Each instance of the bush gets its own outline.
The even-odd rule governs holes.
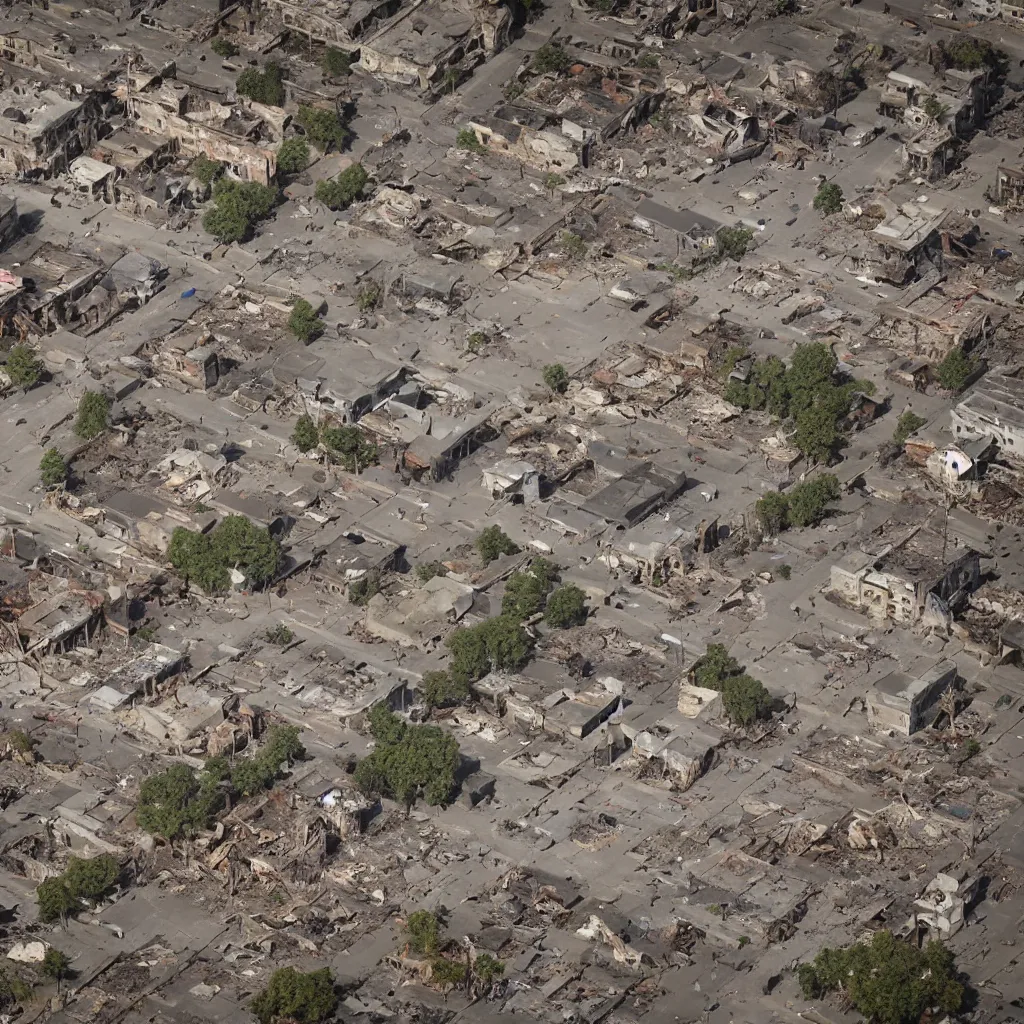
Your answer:
[[[292,630],[283,624],[279,624],[266,631],[265,636],[266,641],[271,644],[276,646],[285,647],[292,643],[295,636]]]
[[[79,901],[74,898],[65,883],[61,875],[44,881],[37,887],[36,894],[38,905],[38,915],[41,922],[48,923],[60,920],[64,920],[81,908]]]
[[[352,425],[341,427],[327,427],[321,433],[321,440],[330,458],[348,472],[358,472],[376,463],[378,456],[378,449],[372,442],[368,441],[360,430]]]
[[[362,578],[352,581],[348,586],[348,599],[351,604],[358,606],[365,606],[377,594],[381,592],[381,574],[375,570],[370,570]]]
[[[293,305],[288,322],[288,328],[297,339],[308,344],[322,335],[324,331],[324,326],[312,304],[304,299],[298,299]]]
[[[222,177],[214,183],[213,194],[214,205],[204,215],[202,223],[204,230],[225,244],[246,239],[250,236],[256,223],[270,216],[276,204],[278,195],[275,189],[255,182],[242,182]]]
[[[0,1011],[6,1011],[14,1006],[27,1003],[32,997],[32,989],[12,968],[0,969]]]
[[[720,644],[710,644],[703,655],[693,664],[688,675],[693,684],[707,689],[720,690],[723,681],[731,676],[740,674],[742,669],[738,662],[729,654],[727,648]]]
[[[779,568],[778,573],[781,579],[786,580],[790,580],[792,573],[792,567],[788,564],[784,563]]]
[[[588,614],[586,603],[586,596],[583,590],[573,584],[568,584],[560,587],[553,592],[548,599],[545,614],[545,620],[551,627],[562,629],[585,624]]]
[[[492,985],[505,971],[505,964],[488,953],[480,953],[475,958],[472,965],[473,974],[485,985]]]
[[[58,982],[67,977],[71,974],[71,960],[66,954],[54,947],[49,947],[45,952],[41,967],[44,975],[58,981]]]
[[[465,963],[443,958],[435,958],[431,964],[431,980],[441,988],[454,987],[465,983],[467,975],[467,968]]]
[[[420,955],[431,955],[437,952],[440,946],[440,924],[435,914],[426,910],[418,910],[410,914],[406,922],[405,931],[408,944],[411,951]]]
[[[563,231],[560,237],[560,242],[561,248],[565,256],[572,261],[577,262],[585,258],[588,252],[588,246],[584,239],[578,234],[568,231]]]
[[[477,626],[458,628],[446,639],[446,645],[451,653],[449,672],[453,680],[460,684],[468,685],[480,679],[490,671],[516,671],[528,661],[533,651],[534,641],[513,615],[503,614]]]
[[[841,494],[837,478],[831,474],[823,474],[797,485],[792,489],[788,497],[788,520],[792,525],[800,527],[815,525],[824,517],[827,504],[838,499]]]
[[[513,555],[518,553],[520,549],[503,531],[498,525],[491,525],[482,530],[475,542],[476,549],[485,565],[504,555]]]
[[[754,237],[753,232],[749,229],[741,227],[736,228],[730,227],[722,227],[716,235],[716,246],[720,257],[738,261],[746,254]]]
[[[963,1006],[965,990],[959,979],[952,952],[938,941],[932,941],[923,949],[897,939],[888,930],[875,932],[870,941],[839,949],[823,948],[811,963],[799,965],[798,974],[801,989],[805,999],[818,1000],[831,992],[841,992],[844,999],[873,1024],[918,1024],[930,1010],[936,1009],[942,1014],[954,1014]]]
[[[44,364],[37,357],[35,351],[26,345],[19,344],[12,347],[8,353],[6,368],[6,372],[13,386],[27,391],[40,381],[45,370]]]
[[[455,630],[448,637],[445,643],[450,652],[449,674],[456,683],[466,686],[484,677],[490,669],[490,659],[487,648],[486,637],[479,627],[463,627]]]
[[[558,73],[567,70],[571,63],[570,58],[557,42],[548,42],[541,46],[536,52],[531,62],[531,68],[539,74]]]
[[[899,417],[893,436],[893,442],[898,445],[902,446],[913,433],[926,424],[926,419],[917,415],[912,411],[908,410]]]
[[[308,139],[325,153],[333,146],[339,149],[343,146],[349,134],[335,110],[303,104],[299,108],[295,120],[304,131]]]
[[[511,575],[506,583],[502,606],[502,613],[511,615],[520,620],[528,618],[544,608],[548,592],[555,577],[554,565],[543,559],[537,559],[524,571],[516,572]]]
[[[369,795],[387,797],[403,803],[410,808],[421,795],[428,804],[444,806],[448,803],[455,788],[457,772],[461,761],[459,747],[455,739],[435,726],[420,725],[410,726],[384,707],[370,714],[371,727],[376,743],[375,750],[357,765],[354,777],[361,789]]]
[[[291,436],[292,443],[303,453],[307,453],[317,447],[319,443],[319,432],[311,417],[304,414],[298,418]]]
[[[730,722],[745,728],[760,719],[769,718],[773,702],[769,693],[761,683],[746,674],[732,676],[724,680],[721,688],[723,709]]]
[[[143,780],[136,815],[137,824],[145,831],[171,841],[181,836],[190,837],[212,827],[213,819],[225,804],[225,791],[219,784],[227,777],[227,764],[221,759],[210,759],[204,771],[198,775],[186,765],[176,764]]]
[[[210,594],[225,589],[230,581],[229,570],[233,568],[243,573],[251,586],[260,587],[272,580],[277,573],[281,557],[280,544],[271,537],[269,531],[255,526],[244,516],[226,516],[210,534],[204,534],[181,527],[174,529],[166,558],[187,582],[194,582]]]
[[[562,364],[552,364],[544,367],[542,373],[542,377],[545,384],[551,391],[557,394],[561,394],[566,391],[570,380],[569,375]]]
[[[821,182],[813,201],[813,207],[825,216],[829,216],[838,213],[842,210],[844,198],[841,187],[835,183],[827,182]]]
[[[328,46],[325,51],[322,63],[322,69],[329,78],[338,78],[351,74],[351,59],[350,55],[341,50],[334,47]]]
[[[447,672],[441,671],[425,672],[419,692],[422,700],[429,708],[437,708],[457,705],[465,703],[469,698],[471,693],[469,686],[463,679],[457,680],[452,678]]]
[[[236,91],[240,96],[244,96],[255,102],[266,105],[282,107],[285,101],[284,72],[278,64],[269,64],[262,71],[256,68],[247,68],[240,75],[236,83]]]
[[[458,131],[456,138],[456,146],[461,149],[479,154],[485,152],[485,147],[481,144],[477,135],[473,129],[466,127]]]
[[[937,367],[937,380],[944,389],[957,393],[963,390],[976,367],[974,360],[967,356],[960,347],[954,347]]]
[[[308,166],[310,158],[310,151],[308,145],[303,139],[294,137],[286,140],[282,143],[277,152],[277,171],[287,174],[297,174]]]
[[[116,882],[120,873],[118,862],[109,855],[103,854],[91,859],[71,858],[63,874],[46,880],[37,889],[40,919],[45,922],[63,920],[80,909],[84,900],[94,904],[108,894]]]
[[[816,463],[830,464],[837,458],[839,449],[845,444],[845,440],[839,428],[836,409],[825,401],[802,410],[796,414],[793,440],[794,446],[808,459]]]
[[[98,392],[86,391],[79,402],[76,419],[73,428],[76,435],[87,440],[92,439],[106,429],[110,403],[104,395]]]
[[[941,67],[950,67],[965,71],[977,70],[985,67],[1000,72],[1005,61],[1005,55],[996,50],[990,42],[958,32],[955,37],[947,41],[940,41],[933,50],[934,58]]]
[[[446,566],[441,561],[435,561],[422,564],[416,567],[416,576],[421,582],[425,583],[434,578],[440,576],[446,576],[448,571]]]
[[[330,969],[324,968],[310,972],[302,972],[290,967],[275,970],[265,989],[252,1000],[251,1009],[262,1024],[273,1024],[280,1021],[293,1021],[297,1024],[318,1024],[333,1016],[338,1004]]]
[[[361,197],[369,176],[361,164],[355,163],[343,170],[336,178],[318,181],[315,190],[315,198],[333,210],[344,210],[353,202]]]
[[[205,187],[209,187],[213,181],[223,173],[224,167],[223,163],[209,159],[205,156],[201,155],[193,159],[190,169],[193,178],[197,180]]]
[[[45,452],[40,462],[39,468],[42,483],[49,488],[66,482],[68,471],[66,463],[57,448],[53,447]]]
[[[211,41],[210,45],[213,52],[217,55],[223,58],[229,58],[235,56],[239,53],[239,48],[233,41],[221,36],[216,36]]]

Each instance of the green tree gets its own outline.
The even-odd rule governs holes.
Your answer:
[[[107,428],[108,417],[110,405],[109,400],[100,392],[86,391],[79,402],[76,419],[73,428],[76,435],[87,440],[92,439]]]
[[[309,972],[302,972],[290,966],[275,971],[264,989],[254,997],[250,1005],[253,1012],[262,1024],[275,1024],[282,1021],[293,1021],[297,1024],[318,1024],[333,1016],[338,1004],[338,999],[330,969],[324,968]]]
[[[310,158],[310,151],[308,145],[303,138],[292,137],[284,141],[279,148],[277,154],[277,168],[279,172],[286,174],[298,174],[308,166]]]
[[[845,948],[823,948],[811,963],[799,965],[798,976],[804,998],[817,1000],[832,992],[841,992],[846,1001],[872,1024],[918,1024],[929,1010],[937,1010],[941,1014],[956,1014],[964,1004],[965,989],[959,978],[952,951],[935,940],[922,949],[897,939],[887,930],[875,932],[870,942],[858,943]]]
[[[382,703],[378,703],[371,708],[368,717],[369,730],[376,743],[383,745],[393,745],[401,743],[405,736],[408,727],[403,719],[397,715],[386,705]]]
[[[333,210],[344,210],[353,202],[360,198],[368,181],[369,176],[361,164],[355,162],[334,178],[318,181],[315,190],[315,198]]]
[[[41,967],[44,975],[55,980],[59,986],[61,981],[71,975],[71,960],[65,953],[51,946],[45,952]]]
[[[543,380],[546,386],[553,392],[557,394],[564,393],[567,389],[570,379],[569,375],[562,364],[552,364],[544,367],[542,374]]]
[[[554,628],[563,629],[584,624],[588,616],[585,592],[575,584],[567,584],[558,588],[549,596],[545,612],[545,621]]]
[[[794,445],[809,459],[817,463],[829,464],[837,457],[838,451],[844,440],[838,427],[835,409],[826,401],[801,410],[796,416],[796,427],[793,437]]]
[[[688,676],[693,684],[707,689],[720,690],[725,679],[742,673],[742,669],[738,662],[730,655],[724,644],[709,644],[704,654],[691,666]]]
[[[898,445],[902,446],[910,436],[920,428],[926,424],[926,419],[917,415],[913,411],[907,410],[899,418],[893,436],[893,442]]]
[[[774,536],[781,532],[788,524],[788,517],[789,503],[786,496],[773,490],[761,497],[755,504],[755,514],[765,534],[769,536]]]
[[[839,361],[830,347],[820,341],[796,345],[793,354],[790,368],[786,375],[786,386],[790,396],[788,414],[794,416],[811,407],[822,394],[829,395],[835,387],[833,378]]]
[[[761,683],[744,673],[726,678],[723,682],[721,689],[723,710],[733,724],[746,727],[761,719],[770,717],[773,702],[769,693]]]
[[[512,555],[518,553],[520,549],[503,531],[498,525],[491,525],[482,530],[474,543],[484,564],[488,564],[503,555]]]
[[[458,961],[454,961],[443,957],[437,957],[431,963],[431,980],[442,989],[458,986],[465,983],[467,972],[466,964]]]
[[[997,71],[1002,70],[1006,60],[1005,55],[996,50],[990,42],[959,32],[954,38],[937,42],[933,50],[933,59],[940,67],[953,68],[963,71],[978,70],[985,67]]]
[[[295,637],[294,633],[290,628],[280,623],[266,630],[265,637],[266,641],[275,646],[286,647],[292,643]]]
[[[840,186],[831,182],[821,182],[813,201],[813,207],[824,216],[830,216],[840,212],[843,206],[844,199],[842,190]]]
[[[283,107],[285,100],[284,73],[279,65],[271,63],[262,70],[250,67],[242,72],[236,82],[236,92],[256,102],[266,105]]]
[[[362,577],[352,581],[348,586],[348,598],[350,603],[359,606],[365,606],[377,594],[381,592],[382,586],[381,574],[376,570],[369,570]]]
[[[445,642],[450,652],[449,674],[457,684],[466,686],[484,677],[490,669],[490,660],[485,636],[478,627],[460,627],[450,633]]]
[[[190,169],[192,176],[205,187],[209,187],[215,179],[223,173],[224,163],[212,160],[203,155],[199,155],[192,162]]]
[[[63,875],[65,883],[74,897],[94,902],[103,898],[112,889],[120,874],[120,868],[116,859],[108,854],[102,854],[95,857],[86,859],[71,857]]]
[[[215,36],[210,42],[211,50],[217,55],[226,59],[235,56],[239,53],[239,48],[235,43],[225,37],[219,36]]]
[[[277,202],[278,194],[274,188],[254,182],[242,182],[221,176],[215,183],[213,189],[213,205],[203,216],[203,229],[222,242],[227,243],[244,240],[250,236],[255,225],[260,221],[270,216]]]
[[[411,951],[420,955],[432,955],[438,951],[440,947],[441,933],[440,922],[435,914],[427,910],[418,910],[411,913],[406,921],[405,929],[406,939]]]
[[[754,237],[753,233],[750,229],[742,227],[722,227],[716,234],[716,245],[717,253],[720,259],[730,259],[736,261],[740,261],[749,249]]]
[[[514,672],[521,668],[529,659],[533,651],[534,641],[515,616],[503,614],[486,621],[475,628],[481,631],[483,635],[491,670]]]
[[[324,326],[318,315],[317,311],[306,299],[299,299],[294,303],[289,317],[288,326],[293,335],[301,341],[308,344],[323,334]]]
[[[333,79],[351,74],[351,59],[350,55],[341,50],[334,47],[328,46],[325,51],[322,63],[322,68],[326,76]]]
[[[295,119],[311,142],[326,153],[332,146],[339,149],[343,146],[349,134],[335,110],[305,104],[300,106]]]
[[[319,432],[311,417],[304,414],[298,418],[291,436],[292,443],[303,453],[307,453],[317,447],[319,440]]]
[[[227,762],[220,758],[210,758],[203,772],[198,775],[186,765],[174,764],[165,771],[148,776],[141,784],[136,816],[137,825],[145,831],[171,841],[181,836],[191,837],[212,827],[214,817],[224,807],[226,795],[222,784],[228,773]]]
[[[567,70],[571,63],[569,56],[557,42],[549,42],[542,45],[535,53],[531,62],[531,66],[534,71],[541,74],[558,73]]]
[[[42,483],[49,488],[66,482],[68,471],[66,463],[57,448],[51,447],[44,453],[39,466]]]
[[[47,879],[38,886],[36,892],[39,919],[45,923],[57,921],[64,921],[71,915],[81,908],[81,904],[72,894],[68,888],[62,876]]]
[[[815,525],[823,518],[829,502],[837,500],[841,493],[837,478],[831,474],[821,474],[793,487],[788,497],[788,520],[792,525],[800,527]]]
[[[502,603],[502,612],[523,621],[544,608],[550,582],[542,576],[533,572],[530,567],[525,570],[511,574],[506,583]]]
[[[422,700],[430,709],[457,705],[465,703],[469,698],[471,693],[469,686],[464,679],[455,680],[448,672],[442,671],[425,672],[419,692]]]
[[[378,449],[357,427],[351,426],[327,427],[321,431],[321,440],[329,456],[345,470],[352,473],[358,472],[376,463],[378,458]]]
[[[954,347],[937,367],[937,381],[945,389],[955,393],[962,391],[967,384],[976,367],[974,360],[967,356],[960,347]]]
[[[281,560],[281,549],[279,543],[270,535],[269,530],[255,526],[249,519],[241,515],[230,515],[223,518],[210,535],[211,548],[220,565],[227,569],[234,568],[244,573],[248,582],[254,586],[259,587],[269,582],[276,576]]]
[[[222,562],[213,548],[209,535],[190,530],[179,526],[173,532],[166,558],[187,583],[195,583],[208,593],[213,593],[226,589],[230,582],[228,569]]]
[[[28,391],[40,381],[45,370],[44,364],[36,355],[35,351],[26,345],[19,344],[14,346],[9,350],[5,370],[13,386]]]

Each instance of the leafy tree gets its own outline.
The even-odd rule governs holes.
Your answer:
[[[574,584],[566,584],[555,590],[548,599],[545,614],[545,621],[552,627],[562,629],[580,625],[586,622],[588,614],[586,603],[586,596],[583,590]]]
[[[57,448],[51,447],[44,453],[39,466],[42,483],[47,487],[51,487],[65,483],[68,473],[67,465]]]
[[[46,924],[55,921],[65,921],[67,917],[79,910],[81,906],[79,902],[72,894],[68,888],[62,876],[47,879],[38,886],[36,891],[39,919]]]
[[[291,436],[292,443],[302,452],[306,453],[314,449],[319,444],[319,432],[311,417],[304,414],[298,418]]]
[[[41,967],[44,975],[57,981],[59,986],[60,981],[70,976],[71,972],[71,960],[65,953],[51,946],[45,952]]]
[[[460,758],[459,745],[455,739],[435,726],[421,725],[410,726],[385,708],[371,717],[370,724],[376,743],[375,749],[357,765],[354,778],[363,791],[371,795],[387,797],[404,803],[409,810],[420,795],[431,805],[447,805],[455,787]]]
[[[919,1024],[928,1011],[935,1009],[941,1014],[954,1014],[963,1006],[965,990],[958,976],[952,952],[938,941],[932,941],[923,949],[897,939],[887,930],[875,932],[869,942],[857,943],[845,948],[823,948],[812,962],[800,965],[798,975],[804,998],[817,1000],[832,992],[842,992],[844,999],[873,1024]]]
[[[406,938],[411,951],[420,955],[431,955],[437,952],[440,947],[441,933],[440,924],[436,915],[427,910],[418,910],[411,913],[406,921],[405,930]]]
[[[304,139],[293,137],[284,141],[279,148],[277,154],[277,170],[285,174],[297,174],[308,166],[310,158],[309,146]]]
[[[319,1024],[333,1016],[338,1004],[332,974],[328,967],[309,972],[302,972],[290,967],[275,970],[265,989],[252,999],[251,1009],[262,1024],[274,1024],[281,1021],[293,1021],[297,1024]]]
[[[295,120],[301,126],[309,140],[326,153],[332,145],[340,150],[349,134],[335,110],[303,104],[299,107]]]
[[[290,765],[306,757],[306,750],[299,737],[300,733],[299,727],[279,724],[272,726],[268,729],[260,755],[276,767],[284,763]]]
[[[834,460],[843,441],[842,435],[837,425],[835,410],[829,404],[821,403],[802,410],[796,415],[796,429],[793,436],[793,443],[805,456],[813,461],[828,464]]]
[[[295,636],[293,631],[283,624],[279,624],[266,631],[265,636],[266,641],[275,646],[286,647],[293,642]]]
[[[378,448],[369,441],[357,427],[351,426],[327,427],[321,433],[321,440],[331,458],[349,472],[358,472],[376,463],[378,456]]]
[[[324,326],[312,304],[304,299],[298,299],[293,305],[288,322],[289,330],[301,341],[308,344],[323,334]]]
[[[542,374],[543,380],[546,386],[554,393],[560,394],[565,392],[569,384],[570,378],[564,367],[560,364],[552,364],[544,367]]]
[[[745,255],[749,248],[754,236],[750,229],[742,227],[722,227],[716,234],[716,246],[719,257],[739,261]]]
[[[534,71],[541,74],[560,73],[568,69],[571,63],[570,57],[557,42],[547,42],[536,51],[530,65]]]
[[[334,47],[328,46],[325,51],[322,63],[322,69],[329,78],[338,78],[351,74],[351,59],[350,55],[341,50]]]
[[[723,708],[726,715],[733,724],[746,728],[757,720],[769,717],[771,712],[772,700],[769,693],[761,683],[745,673],[725,679],[721,688]]]
[[[542,610],[544,607],[550,585],[549,580],[539,573],[534,573],[531,567],[523,571],[513,573],[506,582],[502,604],[502,613],[511,615],[520,620],[526,619]]]
[[[437,708],[463,704],[469,699],[471,691],[467,683],[463,680],[455,680],[448,672],[440,671],[432,671],[424,674],[421,687],[419,689],[421,699],[430,708]]]
[[[86,391],[79,402],[74,428],[75,434],[84,439],[88,440],[93,438],[106,429],[110,405],[109,400],[100,392]]]
[[[73,896],[91,901],[96,901],[104,897],[114,885],[120,873],[120,868],[115,858],[107,854],[102,854],[92,858],[85,859],[74,857],[70,859],[63,875],[64,881]]]
[[[817,524],[823,517],[827,504],[838,499],[841,495],[837,478],[831,474],[821,474],[795,486],[791,491],[788,498],[788,519],[791,524],[800,527]]]
[[[442,957],[434,959],[431,963],[431,980],[441,988],[454,987],[465,983],[467,972],[467,964]]]
[[[766,494],[755,503],[755,513],[765,534],[771,536],[778,535],[788,524],[789,502],[785,495],[774,491]]]
[[[247,517],[240,515],[229,515],[224,518],[209,535],[213,551],[223,567],[239,569],[251,584],[258,587],[270,581],[277,573],[281,558],[280,544],[270,536],[269,530],[255,526]]]
[[[466,686],[484,677],[490,669],[490,658],[488,653],[486,639],[479,627],[466,628],[462,627],[453,631],[445,641],[451,655],[449,666],[449,675],[456,684]]]
[[[190,168],[192,176],[205,187],[209,187],[213,181],[223,173],[224,163],[212,160],[201,154],[193,160]]]
[[[906,410],[898,419],[896,428],[893,435],[893,442],[898,445],[903,445],[910,436],[927,422],[925,418],[919,416],[910,410]]]
[[[690,667],[689,677],[693,684],[708,689],[720,690],[725,679],[740,674],[742,669],[738,662],[730,655],[724,644],[709,644],[704,654]]]
[[[171,841],[180,836],[190,837],[211,827],[215,816],[225,804],[225,791],[221,785],[228,773],[227,762],[220,758],[210,758],[203,772],[198,775],[186,765],[174,764],[164,771],[149,776],[142,782],[136,814],[136,821],[142,830]]]
[[[215,552],[209,535],[190,530],[180,526],[173,531],[166,558],[188,583],[195,583],[208,593],[212,593],[225,589],[230,581],[228,570]]]
[[[937,378],[939,383],[944,389],[957,393],[963,390],[976,367],[975,361],[966,355],[960,347],[954,347],[937,367]]]
[[[279,65],[271,63],[262,70],[255,68],[247,68],[240,75],[236,83],[236,92],[256,102],[266,105],[283,107],[285,100],[284,73]]]
[[[837,184],[830,182],[821,182],[813,201],[814,209],[818,210],[824,216],[830,216],[841,211],[844,199],[841,187]]]
[[[223,177],[217,180],[213,188],[213,206],[203,215],[203,229],[223,243],[241,241],[249,237],[256,223],[268,217],[276,205],[278,194],[274,188],[254,182],[242,182]]]
[[[482,632],[491,669],[497,671],[516,671],[528,661],[533,651],[534,641],[514,616],[503,614],[474,627]]]
[[[789,414],[795,416],[812,406],[817,398],[834,386],[833,377],[839,361],[830,347],[820,341],[797,345],[794,350],[790,368],[786,375],[786,385],[790,395]]]
[[[37,358],[35,351],[26,345],[20,344],[14,346],[9,350],[5,370],[13,386],[27,391],[39,382],[45,370],[43,362]]]
[[[518,553],[520,549],[502,530],[499,525],[492,525],[487,527],[480,533],[475,542],[477,550],[484,564],[488,564],[503,555],[512,555]]]
[[[235,56],[239,53],[239,48],[235,43],[225,37],[217,36],[211,40],[211,50],[217,55],[223,58],[229,58]]]
[[[265,740],[255,755],[237,761],[230,771],[230,788],[241,797],[251,796],[271,788],[280,776],[282,763],[289,765],[305,757],[306,751],[299,738],[299,730],[293,726],[275,725],[268,730]]]
[[[953,39],[940,41],[933,49],[933,60],[940,67],[957,69],[963,71],[979,70],[986,67],[997,72],[1002,71],[1006,60],[1005,55],[996,50],[990,42],[959,32]]]
[[[322,202],[332,210],[344,210],[361,196],[370,177],[361,164],[354,163],[338,174],[335,178],[318,181],[315,190],[315,196],[318,201]]]

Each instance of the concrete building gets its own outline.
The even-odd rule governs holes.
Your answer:
[[[987,435],[996,438],[1002,455],[1015,462],[1024,461],[1024,383],[1016,378],[989,374],[967,394],[951,411],[952,428],[956,435],[970,437]]]
[[[880,732],[895,732],[907,737],[930,725],[935,716],[937,703],[944,693],[957,685],[958,675],[956,664],[949,661],[942,661],[917,675],[894,671],[877,681],[867,694],[866,701],[867,720],[870,726]]]

